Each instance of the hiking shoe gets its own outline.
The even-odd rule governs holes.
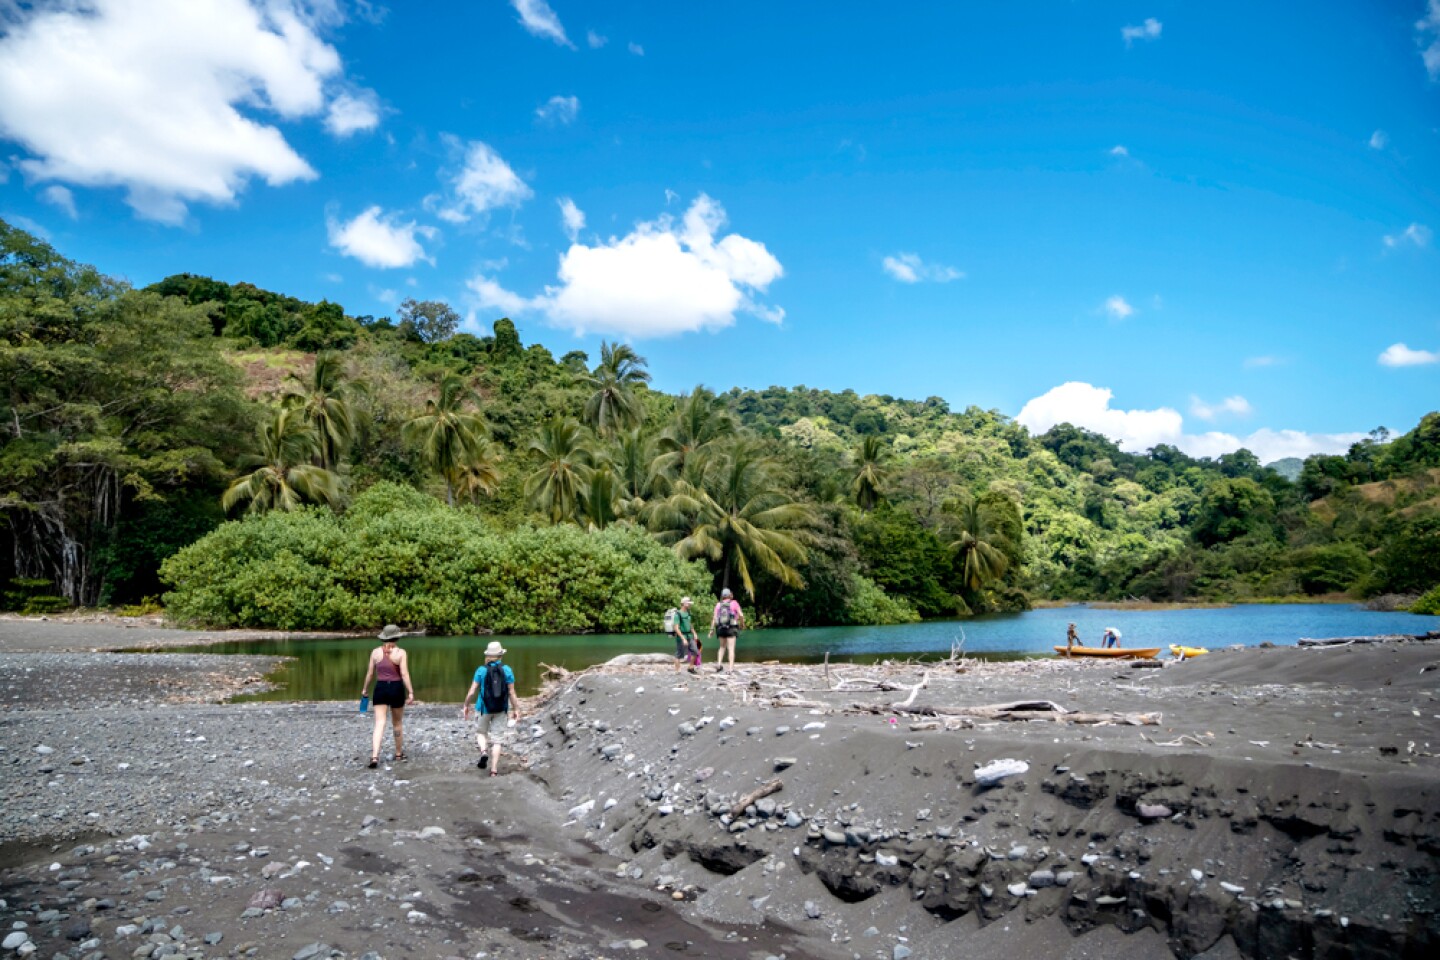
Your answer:
[[[476,765],[478,769],[486,769],[489,764],[489,758],[488,754],[483,754]]]

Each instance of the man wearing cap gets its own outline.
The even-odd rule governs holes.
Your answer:
[[[724,668],[723,662],[727,649],[729,654],[729,666],[734,671],[735,646],[738,633],[744,626],[744,616],[729,587],[721,591],[721,598],[715,607],[708,636],[718,636],[719,640],[717,648],[717,672],[723,672]]]
[[[508,728],[518,722],[520,709],[514,689],[515,678],[512,669],[501,660],[506,651],[498,641],[491,641],[484,652],[485,663],[476,670],[462,710],[462,717],[469,719],[472,701],[478,704],[478,720],[477,745],[482,754],[476,766],[482,770],[488,767],[491,776],[497,775],[502,739]]]
[[[675,630],[676,649],[675,672],[679,672],[682,665],[687,665],[690,672],[694,674],[699,663],[699,639],[694,628],[691,610],[693,599],[687,596],[682,598],[680,606],[676,613],[674,626]]]

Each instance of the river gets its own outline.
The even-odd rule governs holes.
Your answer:
[[[1440,617],[1366,611],[1355,605],[1283,604],[1203,609],[1138,611],[1092,609],[1084,605],[1029,611],[1024,613],[881,627],[837,627],[752,631],[741,635],[736,659],[818,662],[828,651],[833,661],[873,661],[886,657],[934,657],[949,654],[952,644],[963,641],[965,654],[999,658],[1053,655],[1052,645],[1064,643],[1066,625],[1073,620],[1083,642],[1098,646],[1103,629],[1113,626],[1122,632],[1126,647],[1168,647],[1171,643],[1212,648],[1263,643],[1292,644],[1300,638],[1423,632],[1440,628]],[[401,642],[409,652],[416,697],[422,701],[461,701],[488,642],[497,638],[508,651],[504,659],[515,671],[522,696],[537,690],[543,662],[576,670],[629,652],[673,652],[673,641],[661,635],[632,635],[468,637],[410,637]],[[294,658],[271,677],[280,687],[247,699],[278,700],[340,700],[358,698],[367,654],[377,642],[372,639],[232,642],[192,648],[194,652],[280,655]],[[713,669],[714,641],[706,641],[706,669]]]

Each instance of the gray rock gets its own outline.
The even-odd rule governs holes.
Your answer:
[[[777,803],[772,799],[766,798],[758,801],[755,805],[756,811],[760,816],[768,818],[774,816],[777,808]]]
[[[774,760],[774,769],[778,771],[786,769],[792,766],[797,762],[796,758],[790,757],[779,757]]]
[[[892,951],[893,960],[905,960],[911,956],[911,952],[910,948],[903,944],[897,944]]]
[[[870,937],[878,936],[879,932],[878,928],[871,926],[864,931],[863,936]]]
[[[826,828],[822,830],[822,835],[825,841],[833,845],[845,845],[847,841],[846,833],[830,828]]]
[[[820,907],[813,901],[808,900],[804,902],[803,908],[807,917],[811,919],[819,919],[821,915]]]
[[[17,930],[9,934],[0,942],[0,946],[7,950],[12,951],[18,950],[21,945],[29,941],[29,934],[21,930]]]
[[[1070,870],[1059,871],[1055,875],[1055,885],[1063,887],[1069,885],[1075,878],[1075,872]]]
[[[746,733],[747,736],[753,736],[761,734],[763,732],[763,728],[759,726],[752,726],[747,728]]]
[[[774,732],[776,736],[783,736],[789,733],[791,729],[789,725],[781,725],[776,727]]]
[[[683,737],[689,737],[695,735],[697,731],[696,726],[692,723],[686,722],[679,725],[679,734]]]
[[[331,949],[329,945],[316,942],[307,945],[301,948],[293,954],[292,960],[314,960],[314,958],[322,958],[328,956]]]
[[[280,906],[285,897],[280,890],[273,888],[265,888],[254,894],[248,903],[248,907],[261,910],[274,909]]]
[[[623,745],[616,743],[608,744],[601,748],[600,754],[608,759],[613,758],[619,755],[623,752]]]
[[[1011,848],[1007,855],[1008,859],[1013,860],[1023,859],[1028,854],[1029,850],[1028,846],[1022,845],[1018,845]]]
[[[1172,809],[1164,804],[1151,804],[1141,803],[1135,807],[1140,818],[1149,820],[1170,818],[1173,814]]]
[[[785,822],[787,827],[794,828],[800,827],[804,822],[804,818],[794,811],[789,811],[786,815]]]
[[[1056,885],[1056,877],[1055,873],[1049,870],[1040,870],[1030,873],[1028,880],[1029,886],[1039,889]]]
[[[224,936],[223,932],[216,931],[206,934],[203,939],[204,943],[212,946],[217,945],[223,941]]]
[[[297,909],[303,906],[303,901],[297,897],[285,898],[280,904],[280,908],[287,911]]]

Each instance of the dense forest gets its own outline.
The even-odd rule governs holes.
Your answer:
[[[486,337],[459,332],[460,316],[445,303],[405,301],[393,317],[352,316],[334,302],[310,303],[250,286],[181,274],[140,290],[68,260],[37,238],[0,222],[0,436],[0,606],[40,613],[78,605],[165,607],[179,621],[302,628],[364,626],[390,621],[456,631],[655,630],[660,611],[685,591],[703,598],[731,586],[762,624],[880,623],[1018,609],[1050,599],[1236,600],[1329,595],[1419,597],[1416,610],[1440,610],[1440,414],[1430,413],[1403,436],[1379,430],[1344,454],[1266,467],[1245,449],[1210,461],[1162,445],[1140,455],[1069,424],[1036,436],[995,410],[806,388],[652,391],[646,360],[625,343],[557,357],[500,318]]]

